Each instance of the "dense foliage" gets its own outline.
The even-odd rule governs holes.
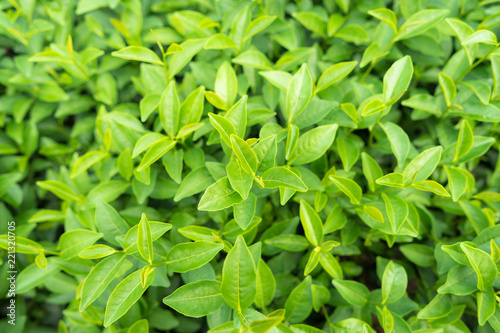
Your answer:
[[[8,316],[0,321],[0,332],[247,332],[260,333],[369,332],[403,333],[500,332],[498,261],[500,257],[500,171],[497,136],[500,131],[500,52],[495,34],[500,31],[500,5],[490,0],[252,0],[0,0],[0,251],[3,265],[0,271],[1,314],[15,299],[15,327]],[[9,293],[12,270],[16,273],[15,298]]]

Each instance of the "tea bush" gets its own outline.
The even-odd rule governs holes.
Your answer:
[[[495,0],[254,0],[0,0],[0,206],[2,267],[0,271],[1,332],[207,332],[300,333],[329,332],[443,333],[500,331],[498,262],[500,258],[500,171],[497,136],[500,132],[500,54],[496,33],[500,32],[500,7]]]

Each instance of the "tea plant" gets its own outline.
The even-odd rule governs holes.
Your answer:
[[[0,0],[0,250],[2,261],[0,290],[2,309],[1,332],[228,332],[278,333],[349,332],[440,333],[500,331],[498,262],[500,258],[500,167],[496,137],[500,132],[500,52],[497,37],[500,25],[500,6],[497,1],[459,0],[263,0],[249,1],[227,0]],[[15,303],[14,320],[9,307]]]

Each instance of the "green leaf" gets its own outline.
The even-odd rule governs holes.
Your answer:
[[[205,241],[196,241],[198,242],[182,243],[176,245],[168,252],[166,264],[170,271],[178,273],[184,273],[202,266],[209,262],[223,249],[223,245]]]
[[[111,256],[99,262],[92,270],[86,278],[82,286],[82,294],[80,302],[80,311],[83,311],[90,305],[103,293],[122,267],[126,260],[126,256],[118,253]]]
[[[405,168],[403,172],[404,183],[409,184],[419,182],[425,180],[433,173],[441,158],[442,148],[441,146],[436,146],[438,147],[431,148],[424,151],[412,160]]]
[[[291,189],[296,191],[303,192],[307,192],[307,187],[298,175],[284,167],[274,167],[269,169],[262,174],[262,178],[265,188],[273,188],[282,187]]]
[[[311,206],[305,201],[301,199],[300,204],[300,219],[306,236],[310,243],[314,246],[319,246],[323,241],[323,225],[321,219]]]
[[[482,29],[484,30],[479,30],[473,33],[466,39],[462,42],[462,45],[467,45],[479,43],[484,44],[495,45],[496,47],[497,43],[497,39],[496,35],[492,32],[488,30]]]
[[[121,317],[127,313],[127,312],[140,298],[153,281],[155,275],[153,270],[148,276],[145,286],[141,284],[140,270],[137,270],[129,275],[122,281],[118,284],[109,297],[106,307],[104,322],[104,327],[108,327]]]
[[[209,315],[217,311],[222,305],[224,303],[220,289],[222,284],[218,281],[210,280],[200,280],[195,282],[186,284],[177,289],[171,294],[163,299],[163,303],[169,306],[178,312],[186,316],[197,318]]]
[[[464,119],[461,123],[460,129],[454,155],[453,162],[455,162],[464,156],[470,151],[473,146],[474,140],[474,135],[472,129],[469,124],[467,120]]]
[[[293,79],[293,77],[290,73],[282,71],[265,71],[263,72],[259,72],[260,75],[264,77],[272,84],[276,87],[282,90],[287,91],[289,88]]]
[[[433,298],[431,302],[424,307],[418,314],[418,319],[425,320],[435,320],[443,317],[447,315],[452,309],[452,304],[450,299],[448,295],[442,294],[438,294]]]
[[[310,245],[308,239],[303,236],[299,235],[289,234],[285,234],[283,235],[279,235],[265,240],[265,244],[283,249],[287,251],[296,252],[300,252],[306,250]]]
[[[220,34],[215,34],[210,37],[207,41],[204,46],[204,49],[211,50],[221,50],[233,48],[237,48],[232,39],[229,37],[223,34],[219,33]]]
[[[367,104],[366,105],[361,113],[362,118],[363,117],[367,117],[376,114],[385,110],[387,106],[379,99],[373,99],[372,101]]]
[[[254,36],[265,29],[274,22],[277,17],[278,16],[270,15],[261,15],[251,21],[247,28],[245,35],[245,40],[250,38]]]
[[[42,284],[53,276],[60,272],[60,268],[52,261],[50,256],[47,260],[47,266],[45,269],[41,268],[35,263],[29,265],[21,271],[17,277],[16,282],[16,294],[23,294]]]
[[[445,167],[446,172],[448,180],[448,186],[450,190],[451,194],[452,200],[456,202],[465,192],[467,188],[467,178],[462,170],[458,168],[454,167]]]
[[[229,62],[223,62],[219,68],[217,72],[215,83],[215,93],[223,100],[224,104],[227,109],[231,107],[236,99],[238,88],[238,83],[235,71],[232,67]]]
[[[209,115],[210,121],[213,126],[218,132],[225,143],[230,147],[231,147],[231,143],[230,136],[232,135],[236,135],[236,130],[233,124],[227,119],[221,116],[211,113]]]
[[[408,204],[403,200],[396,196],[391,195],[387,195],[384,193],[382,193],[382,197],[384,201],[387,214],[391,227],[392,231],[394,234],[398,233],[406,220],[408,216],[409,212]]]
[[[274,298],[275,293],[276,289],[276,281],[272,271],[266,263],[261,259],[260,259],[257,266],[256,283],[256,296],[254,301],[256,306],[260,308],[264,308],[270,304]]]
[[[361,200],[362,194],[362,189],[357,183],[350,179],[336,176],[330,176],[330,180],[339,188],[339,190],[349,197],[351,204],[355,205],[359,205]]]
[[[115,253],[117,251],[116,250],[106,245],[100,244],[99,244],[88,247],[79,253],[78,257],[85,259],[97,259],[101,258],[106,257]]]
[[[63,200],[68,201],[76,201],[80,203],[85,202],[85,198],[77,195],[70,187],[63,183],[59,181],[51,180],[47,180],[45,181],[40,181],[36,182],[36,185],[45,190],[51,191],[53,193],[58,197]],[[9,174],[5,176],[13,177]]]
[[[379,8],[377,9],[368,11],[368,14],[378,19],[383,22],[387,23],[394,31],[397,35],[398,30],[397,25],[397,18],[395,14],[392,10],[385,8]]]
[[[211,211],[215,211],[224,209],[229,207],[242,201],[242,197],[231,187],[229,182],[228,177],[223,177],[213,184],[207,188],[205,192],[201,198],[198,205],[198,210]]]
[[[225,301],[230,307],[239,312],[249,307],[254,301],[256,294],[256,270],[255,263],[249,250],[242,236],[238,236],[235,244],[224,261],[222,272],[222,277],[221,292]]]
[[[421,267],[432,267],[435,262],[434,253],[434,249],[425,245],[421,244],[407,244],[400,246],[400,250],[407,259],[417,265]]]
[[[409,153],[410,149],[410,141],[408,136],[404,130],[396,124],[389,122],[384,123],[380,125],[386,134],[390,142],[392,150],[398,162],[398,165],[403,166]]]
[[[59,243],[60,255],[63,260],[68,260],[76,256],[83,250],[88,247],[92,245],[98,240],[103,237],[103,234],[88,230],[82,229],[76,229],[74,230],[68,231],[61,235],[59,239]]]
[[[308,131],[300,136],[295,149],[288,160],[291,165],[302,165],[318,159],[328,150],[333,143],[338,126],[336,123],[332,125],[328,125],[320,126]]]
[[[326,252],[322,251],[320,257],[320,263],[324,270],[333,278],[337,280],[342,280],[343,278],[343,274],[342,269],[338,261],[330,252]]]
[[[477,286],[479,290],[483,290],[485,288],[490,287],[495,280],[497,275],[497,269],[491,257],[485,252],[479,249],[473,247],[464,243],[459,245],[467,257],[477,276]]]
[[[154,256],[153,251],[153,245],[151,228],[148,220],[145,213],[143,213],[140,221],[138,225],[137,233],[137,242],[138,250],[141,255],[143,259],[152,264]]]
[[[256,210],[257,198],[255,194],[251,193],[245,200],[240,203],[233,206],[233,212],[235,220],[241,228],[245,231],[252,221],[255,215]]]
[[[0,235],[0,247],[11,252],[30,254],[37,254],[44,251],[44,248],[38,243],[29,239],[20,236]]]
[[[133,164],[131,155],[130,148],[126,147],[128,148],[123,151],[122,151],[118,157],[117,161],[118,171],[123,178],[128,181],[129,181],[133,174]]]
[[[434,181],[428,180],[423,180],[425,181],[420,181],[412,184],[412,186],[422,191],[428,191],[441,196],[447,197],[451,196],[450,195],[443,186],[438,183]]]
[[[374,192],[376,188],[376,180],[383,176],[383,171],[379,165],[371,156],[364,152],[361,153],[363,173],[368,182],[369,188],[371,192]]]
[[[311,290],[312,280],[310,276],[306,276],[306,278],[296,287],[293,290],[288,297],[285,303],[285,321],[288,321],[290,323],[298,323],[302,321],[308,317],[312,310],[312,294]]]
[[[316,33],[321,36],[326,37],[326,25],[322,18],[317,14],[313,12],[297,12],[292,14],[293,17],[309,30]]]
[[[112,55],[119,58],[144,62],[150,63],[158,65],[163,65],[163,63],[160,59],[156,54],[156,53],[149,49],[144,47],[138,46],[128,46],[118,51],[112,52]]]
[[[477,292],[477,302],[478,322],[482,327],[495,312],[496,308],[496,299],[492,289],[487,292]]]
[[[159,110],[160,118],[162,124],[163,130],[171,136],[175,136],[179,128],[180,108],[180,102],[176,90],[176,86],[175,81],[171,81],[162,95],[159,106]]]
[[[309,102],[312,97],[313,93],[313,83],[312,78],[307,65],[303,64],[300,69],[293,77],[287,90],[286,97],[286,117],[289,123],[301,113],[305,108]]]
[[[91,167],[108,156],[109,156],[108,152],[102,151],[92,151],[80,156],[73,166],[72,171],[70,177],[75,178],[82,173],[86,171]]]
[[[450,77],[445,74],[441,72],[440,74],[439,72],[439,83],[442,90],[444,94],[447,106],[449,107],[452,105],[453,101],[455,98],[457,90],[455,83]]]
[[[144,171],[146,169],[173,148],[174,148],[177,142],[170,139],[166,137],[159,140],[152,144],[142,159],[141,162],[137,168],[137,172]]]
[[[183,180],[173,200],[177,202],[183,199],[203,191],[209,186],[213,183],[213,179],[210,173],[206,167],[202,166],[191,171]]]
[[[233,151],[240,163],[242,169],[249,174],[253,175],[257,170],[258,163],[256,154],[246,141],[240,138],[233,134],[230,136],[231,146]]]
[[[390,304],[395,302],[399,300],[405,294],[407,286],[408,280],[407,274],[404,268],[400,265],[390,261],[385,268],[382,278],[382,302],[385,304]]]
[[[348,280],[332,280],[333,284],[342,297],[349,303],[356,307],[361,307],[365,306],[368,300],[370,293],[369,289],[364,285],[356,281]]]
[[[304,269],[304,275],[306,276],[310,274],[316,267],[319,263],[320,257],[320,248],[315,248],[310,254],[308,260]]]
[[[234,159],[227,164],[226,168],[227,176],[232,188],[241,196],[243,200],[246,200],[248,197],[253,184],[253,176],[245,172],[241,167],[240,160]]]
[[[406,56],[401,59],[393,63],[384,76],[383,81],[383,102],[388,106],[394,104],[407,90],[413,75],[413,65],[412,60],[410,56]]]
[[[477,275],[474,270],[469,266],[460,265],[462,266],[457,266],[451,269],[448,273],[447,279],[445,284],[438,288],[438,293],[449,293],[460,296],[468,295],[474,292],[477,288],[478,280]]]
[[[400,27],[399,32],[396,37],[396,41],[397,40],[407,39],[421,34],[428,30],[442,20],[449,14],[449,10],[445,9],[425,9],[427,10],[422,10],[414,14],[406,20],[404,24]]]
[[[333,84],[341,80],[351,73],[357,65],[359,63],[356,61],[351,61],[349,62],[342,62],[334,65],[327,69],[320,77],[318,81],[316,89],[316,93],[326,89]]]
[[[376,180],[376,184],[392,187],[400,188],[404,188],[405,186],[403,179],[404,179],[403,174],[399,173],[391,173],[381,177]]]

